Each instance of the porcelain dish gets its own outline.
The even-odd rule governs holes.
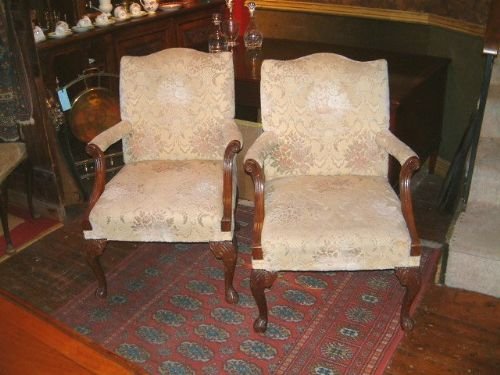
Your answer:
[[[62,34],[56,34],[55,32],[51,32],[47,34],[48,37],[54,39],[61,39],[66,37],[74,33],[72,33],[72,31],[68,30],[70,31],[66,31],[66,33]]]
[[[131,15],[127,13],[127,16],[123,18],[113,17],[110,18],[110,22],[112,20],[117,22],[121,22],[129,20],[131,17]]]
[[[132,13],[131,12],[130,17],[135,18],[137,18],[147,15],[148,13],[144,11],[142,11],[136,14]]]
[[[111,19],[108,19],[108,23],[100,23],[94,22],[94,25],[97,27],[106,27],[115,23],[115,20]]]
[[[74,26],[73,25],[72,30],[77,33],[82,33],[90,30],[94,28],[94,26],[90,25],[92,26],[87,26],[83,27],[79,26]]]

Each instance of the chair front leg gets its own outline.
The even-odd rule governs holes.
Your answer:
[[[98,286],[95,291],[95,296],[102,298],[106,297],[107,293],[107,285],[105,275],[99,260],[99,257],[102,255],[107,244],[107,240],[86,240],[84,245],[86,254],[86,259],[88,264],[91,268],[98,282]]]
[[[225,287],[225,299],[229,304],[234,304],[238,303],[239,297],[236,291],[233,286],[233,282],[235,270],[237,259],[237,247],[236,238],[234,237],[232,242],[230,241],[214,242],[210,242],[209,247],[216,259],[221,260],[224,265]]]
[[[8,206],[7,201],[8,203],[8,196],[7,185],[6,180],[0,184],[0,217],[5,240],[6,242],[6,254],[13,254],[15,251],[11,238],[10,233],[8,222],[8,211],[7,213]]]
[[[252,294],[256,302],[259,312],[259,316],[254,322],[254,331],[262,333],[266,331],[268,322],[268,308],[265,293],[265,288],[270,289],[277,277],[277,272],[272,272],[260,269],[252,269],[250,277],[250,286]]]
[[[406,268],[396,268],[395,273],[398,278],[401,285],[407,289],[403,298],[403,299],[400,317],[400,322],[401,326],[404,331],[411,331],[414,325],[414,321],[410,317],[410,309],[413,302],[420,289],[421,285],[421,275],[419,267],[408,267]]]

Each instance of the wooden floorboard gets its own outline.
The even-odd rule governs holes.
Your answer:
[[[413,331],[406,335],[397,349],[386,370],[386,375],[473,374],[500,374],[500,305],[498,299],[480,294],[432,284],[428,289],[415,313],[416,326]],[[78,221],[80,209],[70,211],[66,225],[0,265],[0,287],[18,296],[39,309],[50,313],[61,306],[91,283],[95,283],[94,277],[86,263],[82,248],[83,240]],[[421,238],[437,244],[445,242],[451,216],[437,211],[437,198],[441,181],[440,177],[422,175],[415,187],[414,194],[416,221]],[[110,243],[102,258],[103,267],[108,270],[114,267],[136,248],[136,244],[126,243]]]

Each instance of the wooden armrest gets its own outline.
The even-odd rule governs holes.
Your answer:
[[[226,232],[231,231],[233,208],[233,165],[236,155],[241,149],[241,142],[238,140],[232,140],[225,149],[223,167],[223,217],[221,221],[221,231]]]
[[[406,160],[406,161],[402,166],[399,177],[400,191],[401,209],[409,231],[411,239],[411,249],[410,256],[417,256],[421,255],[421,243],[417,232],[413,208],[411,189],[411,179],[413,175],[420,167],[420,161],[417,156],[412,156]]]
[[[259,260],[263,259],[261,240],[261,236],[262,232],[265,213],[264,206],[264,195],[265,177],[263,169],[259,163],[253,159],[247,159],[245,162],[245,171],[251,176],[254,183],[255,196],[254,201],[255,208],[254,213],[254,220],[252,242],[252,253],[253,259]]]
[[[104,152],[95,144],[90,143],[86,147],[86,152],[94,159],[95,167],[95,178],[92,193],[89,199],[89,201],[83,217],[82,224],[83,230],[93,230],[89,220],[89,214],[104,190],[106,179],[106,165],[104,156]]]

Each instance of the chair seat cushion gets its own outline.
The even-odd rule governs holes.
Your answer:
[[[85,238],[130,241],[193,242],[224,241],[232,239],[232,232],[221,232],[221,221],[223,213],[222,195],[223,173],[223,162],[211,160],[191,160],[187,161],[163,160],[154,160],[127,164],[121,170],[107,185],[103,193],[89,215],[92,230],[84,232]]]
[[[27,153],[25,144],[21,142],[14,142],[12,143],[0,143],[0,182],[3,182],[18,165],[27,158]]]
[[[264,260],[253,260],[253,268],[273,271],[286,270],[308,270],[312,271],[390,269],[397,267],[413,267],[419,265],[419,257],[410,257],[411,239],[401,211],[399,199],[388,183],[387,178],[368,176],[300,176],[280,178],[270,181],[265,185],[265,216],[261,240]]]

